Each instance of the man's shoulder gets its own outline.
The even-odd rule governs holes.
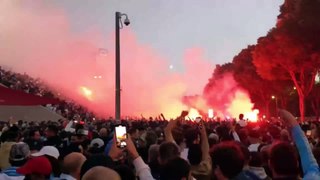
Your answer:
[[[24,180],[25,177],[20,175],[21,176],[8,176],[7,174],[1,173],[0,174],[0,179],[3,180]]]
[[[18,173],[16,172],[18,171],[16,171],[18,167],[10,167],[6,169],[1,172],[1,173],[6,175],[10,177],[15,177],[24,176]]]

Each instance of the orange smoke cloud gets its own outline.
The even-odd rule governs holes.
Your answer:
[[[249,96],[247,92],[243,89],[238,86],[231,73],[226,73],[221,78],[217,78],[214,82],[209,82],[205,88],[203,96],[198,96],[195,98],[190,98],[184,101],[188,104],[193,105],[203,112],[208,112],[209,109],[213,109],[215,116],[223,118],[237,118],[240,114],[244,114],[244,118],[253,121],[258,121],[258,115],[259,111],[254,109],[254,105],[251,101]],[[204,101],[206,102],[206,104],[202,103],[201,107],[197,104]],[[205,107],[205,109],[202,108]]]
[[[8,1],[0,2],[0,10],[2,14],[0,18],[0,29],[2,33],[0,44],[1,65],[21,73],[25,72],[34,77],[39,77],[49,85],[54,91],[72,99],[100,115],[105,116],[114,116],[114,96],[115,92],[114,81],[114,62],[115,58],[114,49],[114,36],[110,35],[106,40],[98,31],[90,31],[80,34],[71,31],[68,18],[62,10],[48,7],[38,2],[28,2],[29,5],[33,4],[32,9],[25,6],[22,1]],[[200,92],[203,88],[213,69],[208,59],[204,58],[202,50],[198,48],[191,48],[185,51],[183,61],[185,66],[183,72],[175,72],[169,69],[169,61],[159,54],[148,45],[139,43],[134,33],[128,28],[121,30],[121,68],[122,116],[156,116],[162,113],[167,117],[175,117],[188,108],[181,100],[186,94]],[[97,45],[105,41],[107,42],[107,52],[102,53]]]
[[[44,81],[55,91],[78,102],[101,116],[114,116],[114,110],[115,78],[114,62],[115,58],[114,49],[114,36],[110,35],[107,39],[103,38],[99,32],[90,30],[85,33],[75,33],[70,30],[70,24],[67,17],[61,9],[55,9],[42,5],[40,1],[34,2],[28,1],[29,5],[33,4],[32,9],[25,7],[23,1],[5,0],[0,2],[0,30],[3,35],[0,40],[0,58],[1,65],[21,73],[25,72],[34,77],[39,77]],[[255,119],[257,112],[253,112],[253,106],[247,93],[238,87],[231,74],[227,74],[212,86],[206,88],[202,96],[195,96],[190,99],[184,97],[188,95],[199,94],[203,89],[214,68],[208,59],[204,58],[204,51],[200,48],[191,48],[186,50],[183,57],[184,71],[180,72],[173,71],[168,59],[157,53],[153,48],[146,44],[140,44],[133,31],[127,28],[121,30],[121,66],[122,116],[157,116],[162,113],[169,118],[173,118],[179,115],[181,111],[191,109],[190,116],[194,118],[207,113],[209,109],[213,109],[216,116],[224,117],[226,116],[237,117],[239,113],[244,113],[246,118]],[[105,41],[107,42],[106,51],[96,45]]]

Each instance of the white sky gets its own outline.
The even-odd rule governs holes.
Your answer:
[[[204,49],[207,57],[211,60],[213,64],[231,61],[234,56],[249,44],[254,44],[259,36],[263,36],[276,24],[276,18],[279,13],[279,7],[283,2],[283,0],[44,0],[48,5],[52,5],[64,9],[67,13],[70,20],[73,31],[78,32],[86,31],[89,27],[99,28],[106,36],[114,31],[114,11],[120,11],[128,14],[131,21],[130,27],[137,36],[139,42],[149,45],[164,56],[170,60],[174,67],[180,67],[185,48],[199,47]]]

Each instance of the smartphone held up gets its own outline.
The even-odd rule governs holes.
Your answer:
[[[117,147],[121,148],[125,148],[127,145],[126,141],[127,137],[127,133],[126,126],[119,125],[115,127],[116,142],[117,146]]]

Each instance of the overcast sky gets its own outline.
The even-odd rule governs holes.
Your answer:
[[[100,29],[102,33],[107,35],[114,31],[114,11],[120,11],[128,14],[131,21],[130,28],[137,36],[139,42],[149,45],[164,56],[169,59],[174,66],[180,66],[184,50],[188,48],[197,47],[203,48],[207,56],[214,64],[227,62],[242,49],[248,45],[256,42],[257,38],[266,34],[276,23],[276,18],[279,13],[279,7],[283,2],[283,0],[46,0],[47,5],[60,7],[66,12],[70,21],[72,30],[76,32],[81,32],[86,30],[90,27],[95,27]]]

